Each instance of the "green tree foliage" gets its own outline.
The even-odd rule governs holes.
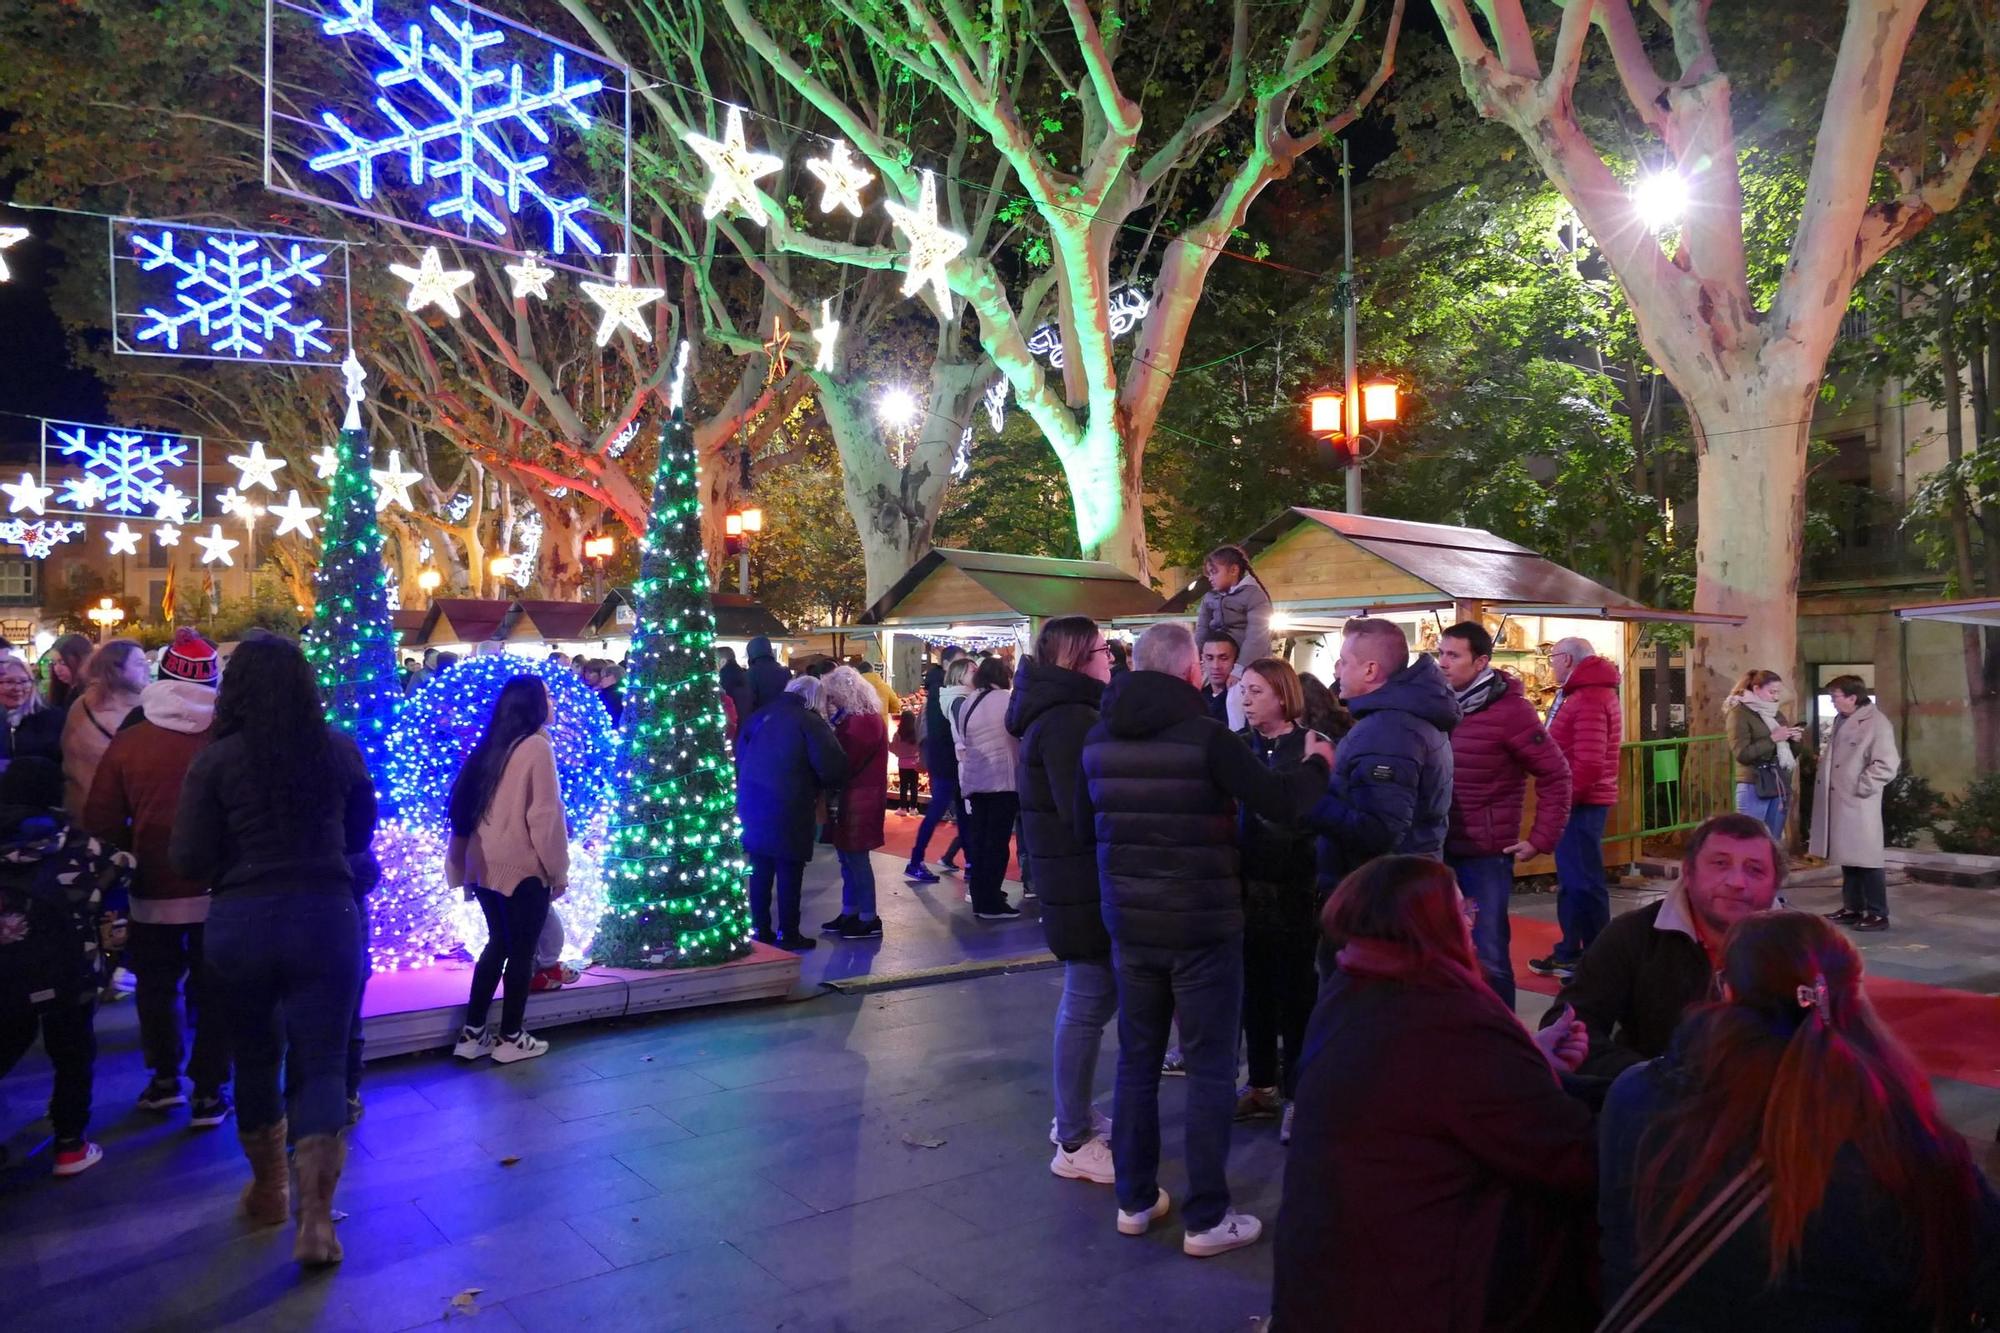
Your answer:
[[[764,510],[764,532],[751,542],[752,588],[759,601],[796,633],[809,633],[815,626],[850,621],[865,608],[866,573],[861,544],[844,502],[839,452],[821,431],[816,444],[806,454],[759,475],[752,500]],[[724,568],[723,586],[733,587],[734,569]]]

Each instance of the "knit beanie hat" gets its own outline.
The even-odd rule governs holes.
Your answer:
[[[180,680],[198,684],[213,686],[217,684],[220,672],[216,647],[193,629],[181,626],[161,657],[158,669],[159,678]]]

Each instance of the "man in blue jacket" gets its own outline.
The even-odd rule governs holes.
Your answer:
[[[1400,627],[1384,619],[1364,618],[1347,621],[1335,673],[1341,697],[1357,721],[1338,746],[1330,785],[1307,820],[1320,838],[1318,889],[1323,900],[1347,873],[1376,856],[1395,853],[1441,857],[1449,820],[1453,775],[1449,734],[1462,717],[1456,698],[1433,658],[1422,654],[1412,663],[1408,641]]]

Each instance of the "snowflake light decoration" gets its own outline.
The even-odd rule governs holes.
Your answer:
[[[348,338],[346,246],[341,242],[125,219],[112,219],[114,350],[122,353],[297,364],[334,364],[343,356]]]
[[[184,487],[198,489],[202,461],[201,438],[44,419],[42,452],[44,474],[62,465],[81,467],[83,477],[97,486],[65,484],[55,512],[122,518],[160,518],[175,522],[186,516],[168,517],[176,502],[189,504]]]
[[[428,218],[456,222],[467,238],[483,232],[497,241],[508,235],[508,217],[533,209],[547,220],[551,252],[564,255],[574,246],[595,255],[604,250],[584,220],[592,210],[589,193],[577,176],[557,165],[554,150],[580,150],[582,135],[592,124],[591,107],[607,89],[604,77],[571,75],[570,64],[603,65],[586,54],[467,5],[428,7],[429,31],[419,18],[393,28],[377,12],[376,0],[334,0],[320,24],[322,34],[376,49],[389,62],[374,75],[379,122],[359,129],[331,110],[319,113],[333,146],[308,158],[311,169],[349,182],[359,200],[376,198],[378,162],[400,165],[410,186],[427,197]],[[525,69],[528,57],[548,52],[546,77]],[[497,59],[519,56],[503,67]]]
[[[105,489],[97,478],[87,475],[60,480],[58,502],[86,510],[90,510],[101,504],[105,498]]]
[[[1112,292],[1107,309],[1110,336],[1115,340],[1136,327],[1150,310],[1150,297],[1145,291],[1131,287],[1119,287]],[[1052,368],[1063,368],[1065,364],[1065,347],[1060,328],[1055,322],[1038,326],[1028,337],[1027,346],[1031,352],[1044,356]]]
[[[532,513],[518,524],[518,534],[521,550],[513,555],[513,568],[508,576],[517,587],[526,588],[533,578],[537,568],[540,548],[544,537],[544,527],[542,517],[537,513]]]
[[[1005,418],[1005,405],[1009,390],[1009,381],[1003,376],[996,379],[982,397],[991,429],[997,434],[1004,428]]]
[[[445,501],[444,510],[450,522],[455,523],[462,523],[471,510],[473,498],[470,494],[460,492],[452,495]]]
[[[10,519],[0,523],[0,545],[18,545],[28,557],[36,559],[47,558],[55,545],[66,543],[84,531],[85,524],[42,520]]]

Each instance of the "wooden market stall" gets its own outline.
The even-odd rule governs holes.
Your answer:
[[[1402,626],[1416,651],[1434,650],[1444,627],[1475,618],[1494,635],[1494,663],[1521,675],[1531,699],[1545,712],[1556,689],[1546,650],[1562,638],[1579,637],[1620,667],[1626,738],[1640,736],[1639,645],[1643,625],[1662,622],[1741,623],[1741,617],[1651,609],[1531,550],[1483,530],[1294,507],[1287,509],[1240,542],[1272,599],[1274,650],[1331,685],[1342,622],[1361,615],[1386,618]],[[1629,860],[1632,832],[1645,822],[1638,791],[1627,791],[1607,838],[1607,856]],[[1209,585],[1201,578],[1172,597],[1166,610],[1191,617]],[[1678,781],[1678,776],[1636,772],[1628,787]],[[1530,862],[1522,873],[1548,873],[1548,861]]]
[[[464,598],[437,598],[432,601],[419,628],[405,640],[404,647],[418,650],[435,649],[465,655],[479,650],[481,645],[503,641],[511,625],[515,603],[506,599]]]
[[[781,661],[788,659],[790,649],[802,641],[756,598],[719,590],[711,595],[716,621],[716,646],[732,648],[739,663],[746,662],[747,641],[759,636],[770,639]],[[629,650],[631,637],[638,619],[629,590],[614,589],[597,605],[587,627],[593,655],[623,657]]]
[[[847,636],[877,636],[891,683],[900,693],[916,690],[924,643],[957,643],[968,648],[998,650],[1010,655],[1027,652],[1044,621],[1066,615],[1087,615],[1103,623],[1152,615],[1162,608],[1162,597],[1149,586],[1109,563],[936,548],[926,554],[851,625],[834,627]]]

